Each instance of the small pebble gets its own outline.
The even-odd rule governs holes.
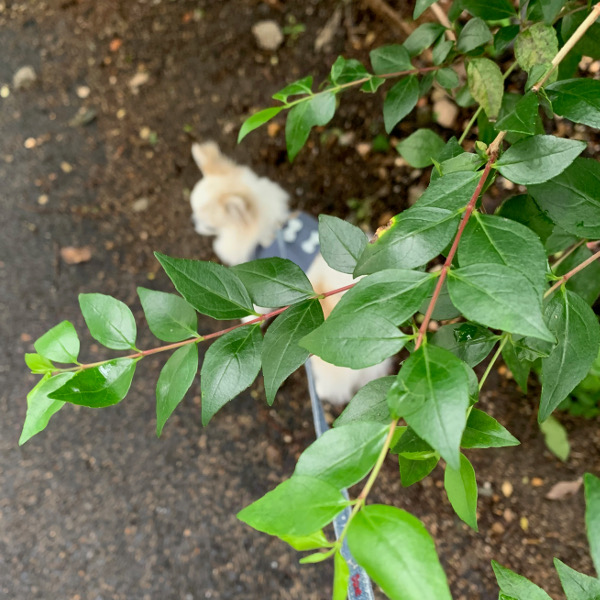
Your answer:
[[[512,495],[513,491],[513,485],[508,481],[504,481],[502,484],[501,488],[503,495],[507,498],[508,498]]]
[[[91,92],[90,88],[87,86],[80,86],[76,88],[76,93],[79,98],[84,99],[88,98]]]
[[[144,197],[140,198],[133,203],[132,208],[133,212],[139,213],[145,211],[149,206],[149,199]]]
[[[528,531],[529,523],[527,517],[523,517],[525,516],[521,517],[519,522],[520,526],[523,531]]]
[[[4,85],[0,87],[0,97],[3,98],[7,98],[10,94],[10,90],[8,86],[6,85]]]
[[[22,67],[14,74],[13,79],[13,87],[16,89],[27,89],[36,82],[37,78],[35,71],[31,66],[27,65]]]
[[[266,20],[265,21],[261,21],[252,26],[252,32],[259,48],[266,50],[275,51],[282,45],[284,37],[280,27],[274,20]]]
[[[533,477],[531,480],[531,485],[534,487],[541,487],[544,483],[543,479],[542,479],[538,477]]]
[[[38,197],[38,204],[44,206],[42,205],[46,205],[48,203],[49,199],[48,195],[44,194]]]
[[[25,148],[30,149],[34,148],[36,145],[36,139],[31,137],[25,140],[24,145]]]

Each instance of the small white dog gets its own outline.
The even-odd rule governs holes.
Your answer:
[[[299,249],[285,254],[304,269],[315,291],[321,293],[346,286],[354,280],[351,275],[336,271],[329,266],[318,251],[318,235],[316,221],[310,216],[296,213],[291,215],[288,206],[289,196],[280,186],[267,178],[258,176],[248,167],[237,165],[222,154],[214,142],[192,145],[192,155],[204,177],[193,188],[190,198],[195,228],[200,235],[215,235],[214,251],[223,263],[232,266],[261,257],[276,255],[278,232],[283,229],[283,239],[304,236]],[[391,358],[378,365],[359,370],[334,366],[313,355],[311,359],[315,378],[316,391],[320,398],[339,404],[348,402],[357,390],[370,381],[390,372]],[[338,295],[325,298],[321,304],[326,319],[339,299]],[[315,224],[311,231],[310,220]]]

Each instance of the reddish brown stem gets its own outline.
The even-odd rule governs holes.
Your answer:
[[[447,274],[457,250],[459,242],[468,221],[475,207],[477,201],[489,174],[493,163],[496,159],[495,152],[489,159],[486,164],[477,186],[467,206],[452,245],[443,266],[422,324],[421,324],[415,346],[415,350],[419,348],[425,335]]]
[[[572,277],[580,271],[587,267],[591,263],[600,258],[600,250],[594,254],[564,275],[544,294],[544,299],[550,295],[557,289],[568,281]]]
[[[257,317],[249,321],[237,324],[228,328],[202,336],[195,337],[175,343],[137,352],[120,358],[132,359],[136,359],[166,351],[173,350],[192,343],[198,343],[205,340],[217,338],[238,328],[244,326],[263,322],[268,319],[278,315],[282,313],[290,307],[288,305]],[[76,367],[61,370],[54,373],[85,370],[94,367],[98,366],[115,359],[110,359],[93,363],[81,364]],[[323,298],[350,290],[356,283],[351,284],[320,294],[313,298]]]

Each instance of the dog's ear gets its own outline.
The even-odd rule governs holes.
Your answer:
[[[226,157],[221,152],[217,144],[211,141],[202,144],[194,143],[192,146],[192,155],[196,163],[203,175],[222,174],[232,167],[233,163]]]
[[[233,194],[222,197],[222,201],[226,214],[232,223],[238,223],[248,225],[250,224],[253,212],[253,209],[251,204],[247,198],[241,195]]]

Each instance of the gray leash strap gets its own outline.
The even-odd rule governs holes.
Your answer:
[[[348,588],[348,600],[374,600],[374,596],[371,582],[364,569],[357,564],[349,550],[346,538],[342,546],[341,553],[348,565],[350,573],[350,578]],[[317,395],[312,367],[309,358],[305,364],[312,409],[316,436],[319,437],[329,429],[320,400]],[[348,520],[351,513],[351,508],[347,507],[339,514],[335,518],[333,522],[336,538],[339,538]],[[350,499],[347,490],[343,489],[342,493],[346,499]]]
[[[352,555],[345,539],[342,545],[341,553],[349,567],[350,575],[347,600],[375,600],[371,582],[364,569],[357,564]],[[305,363],[306,370],[316,436],[319,437],[329,429],[320,400],[317,394],[312,368],[309,358]],[[347,507],[335,517],[333,522],[336,539],[340,536],[351,514],[351,508]],[[281,258],[288,258],[281,230],[277,230],[276,238]],[[346,489],[342,489],[342,495],[349,500],[349,496]]]

